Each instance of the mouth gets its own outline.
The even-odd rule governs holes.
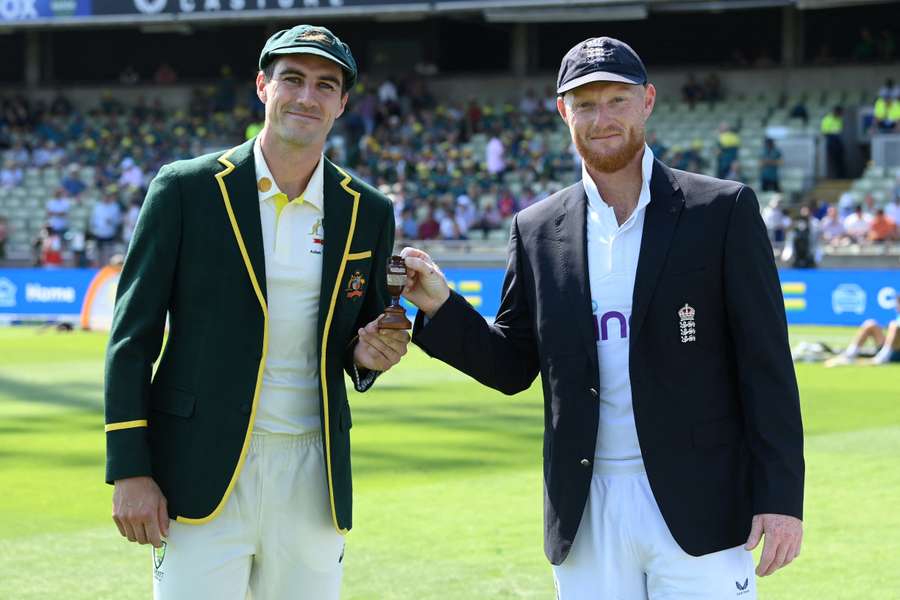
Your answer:
[[[623,134],[619,133],[612,133],[608,134],[596,136],[593,136],[589,139],[596,140],[607,140],[612,139],[616,137],[619,137]]]
[[[321,121],[321,117],[312,114],[296,112],[292,111],[287,111],[285,114],[290,118],[306,121],[315,122]]]

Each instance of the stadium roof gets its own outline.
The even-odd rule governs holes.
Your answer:
[[[487,20],[497,22],[556,22],[634,20],[646,18],[649,12],[717,11],[786,6],[795,6],[802,10],[818,9],[867,4],[887,3],[887,0],[509,0],[181,0],[5,0],[0,3],[0,30],[34,28],[109,25],[133,25],[137,23],[171,24],[197,22],[257,21],[284,18],[304,19],[335,18],[413,19],[452,13],[482,13]]]

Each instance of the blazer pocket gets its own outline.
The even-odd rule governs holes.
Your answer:
[[[741,421],[736,417],[727,417],[722,419],[695,425],[692,430],[692,440],[695,448],[710,448],[723,445],[733,445],[738,444],[743,437],[743,427]]]
[[[152,407],[153,410],[167,414],[185,418],[192,417],[195,407],[196,395],[190,392],[176,388],[161,388],[155,398]]]

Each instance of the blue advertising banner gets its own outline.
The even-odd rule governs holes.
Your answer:
[[[874,319],[883,325],[896,317],[897,296],[900,291],[900,270],[785,270],[779,271],[789,324],[847,325],[855,326],[867,319]],[[78,317],[81,312],[86,292],[97,271],[92,269],[0,269],[0,318],[39,316],[62,318]],[[497,268],[467,269],[450,268],[445,271],[452,288],[461,294],[487,318],[497,314],[504,271]],[[404,301],[404,305],[414,314],[415,308]]]
[[[91,5],[91,0],[1,0],[0,5],[0,22],[42,20],[67,17],[67,18],[88,16],[92,14]]]
[[[81,314],[84,298],[90,284],[97,272],[93,269],[0,269],[0,318],[7,320],[13,318],[46,317],[51,319],[60,318],[67,320],[77,319]]]
[[[866,270],[806,270],[786,269],[780,271],[780,275],[788,320],[792,324],[846,325],[855,326],[867,319],[874,319],[883,325],[897,316],[896,309],[897,295],[900,290],[900,269]],[[499,306],[502,281],[504,272],[500,269],[449,269],[444,270],[454,288],[463,295],[484,315],[490,317],[495,316]]]

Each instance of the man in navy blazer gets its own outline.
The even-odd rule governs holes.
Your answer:
[[[766,536],[756,575],[764,576],[791,562],[801,550],[804,471],[799,396],[788,344],[786,319],[777,271],[754,191],[744,185],[667,168],[646,145],[644,131],[657,95],[640,59],[628,45],[610,38],[592,38],[577,45],[563,58],[558,81],[558,109],[583,160],[583,180],[520,212],[513,220],[501,306],[492,326],[450,288],[429,255],[410,247],[403,251],[411,275],[404,295],[420,308],[412,339],[430,355],[509,395],[527,389],[540,372],[545,403],[544,468],[545,552],[553,565],[559,598],[750,599],[757,595],[751,550]]]

